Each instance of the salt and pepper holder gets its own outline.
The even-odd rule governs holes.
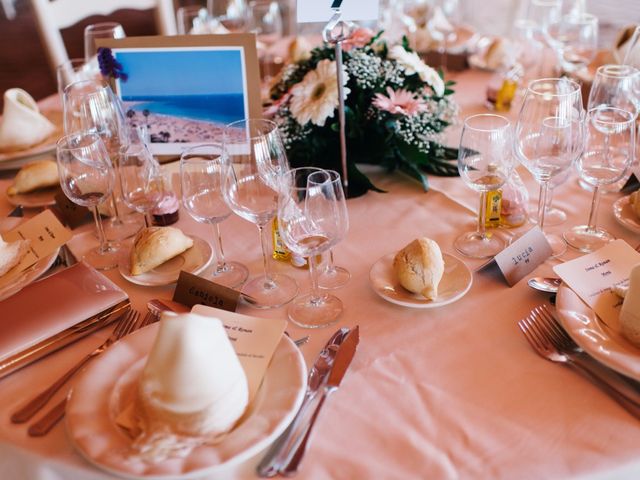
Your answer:
[[[355,24],[341,19],[342,14],[340,8],[343,0],[333,0],[331,9],[335,12],[323,30],[323,40],[329,44],[334,45],[336,65],[339,103],[338,106],[341,162],[342,168],[342,181],[346,196],[348,194],[348,169],[347,164],[346,131],[343,74],[342,47],[342,42],[350,38],[355,29]]]

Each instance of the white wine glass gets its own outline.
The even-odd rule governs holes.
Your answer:
[[[151,223],[150,218],[151,211],[156,207],[165,194],[164,181],[160,166],[149,150],[144,140],[144,133],[133,127],[130,131],[130,139],[123,152],[120,162],[120,180],[123,199],[125,204],[130,208],[143,215],[145,226],[149,227]]]
[[[248,119],[231,123],[225,127],[223,136],[224,140],[223,145],[227,167],[223,180],[223,191],[225,200],[233,212],[242,218],[256,225],[259,231],[262,249],[264,274],[246,283],[242,289],[243,296],[250,304],[258,308],[274,308],[288,303],[296,296],[298,289],[296,282],[287,275],[273,272],[270,260],[272,255],[271,232],[269,228],[277,212],[280,178],[288,169],[288,165],[285,150],[276,124],[268,120],[258,119]]]
[[[296,298],[288,307],[288,316],[291,321],[300,326],[308,328],[324,327],[335,322],[343,310],[341,299],[320,290],[318,284],[318,258],[344,238],[348,229],[348,218],[345,214],[346,210],[345,201],[339,174],[309,167],[291,169],[282,179],[282,186],[278,203],[278,226],[281,237],[287,247],[294,253],[308,259],[311,284],[311,292]]]
[[[318,287],[324,289],[337,289],[347,284],[351,277],[350,273],[346,268],[335,265],[334,259],[333,248],[328,251],[328,258],[326,264],[318,273]],[[336,196],[336,200],[340,206],[338,213],[344,218],[342,225],[345,230],[343,235],[346,235],[349,225],[348,213],[343,189],[334,187],[334,191]],[[329,182],[340,182],[340,175],[335,170],[325,170]],[[317,180],[317,176],[313,176],[309,178],[310,185]]]
[[[217,283],[233,288],[241,286],[246,280],[248,276],[248,270],[242,263],[226,261],[224,253],[220,228],[220,223],[230,216],[232,212],[225,202],[222,190],[223,178],[227,168],[226,157],[221,144],[203,144],[186,150],[182,155],[180,161],[180,172],[182,199],[182,204],[189,214],[198,222],[211,224],[213,231],[213,246],[215,261],[215,266],[213,272],[213,280]]]
[[[282,38],[284,29],[283,20],[278,2],[274,0],[255,0],[250,2],[248,13],[248,30],[256,34],[262,81],[268,83],[277,73],[278,66],[282,66],[283,59],[273,52],[273,46],[278,40]]]
[[[598,18],[591,14],[582,12],[580,13],[571,13],[563,16],[549,24],[546,30],[549,44],[554,48],[557,58],[557,66],[560,73],[574,74],[588,65],[594,58],[597,52],[598,32]]]
[[[529,84],[516,124],[514,148],[517,159],[529,170],[540,185],[540,192],[538,204],[538,224],[543,233],[545,224],[545,207],[550,183],[555,176],[562,175],[581,156],[584,145],[583,130],[583,120],[584,114],[580,86],[575,82],[566,78],[537,79]],[[566,244],[558,235],[544,233],[552,249],[552,256],[562,255],[566,249]]]
[[[506,242],[501,236],[486,231],[485,222],[487,198],[487,192],[499,189],[507,180],[513,168],[512,147],[512,135],[510,123],[505,117],[492,114],[479,114],[465,118],[460,143],[458,157],[458,169],[461,177],[467,186],[480,193],[480,204],[476,230],[459,236],[454,242],[454,247],[463,255],[473,258],[487,258],[495,255],[506,246]]]
[[[592,252],[614,239],[613,235],[597,225],[597,213],[599,201],[599,187],[605,185],[614,183],[624,176],[633,161],[635,150],[635,113],[607,106],[600,106],[588,111],[586,122],[586,136],[584,152],[576,162],[577,169],[583,179],[593,186],[593,196],[587,225],[576,226],[562,234],[569,245],[583,252]]]
[[[78,132],[63,137],[57,142],[56,151],[57,161],[61,187],[66,196],[74,203],[91,209],[94,217],[98,234],[99,246],[87,252],[82,259],[98,270],[107,270],[117,266],[117,256],[118,250],[114,245],[107,242],[98,213],[98,206],[107,200],[111,194],[115,183],[115,174],[106,149],[99,135],[91,132]]]
[[[89,131],[97,133],[101,138],[106,147],[118,178],[119,166],[121,156],[127,147],[128,137],[128,131],[121,102],[106,83],[89,80],[83,80],[69,85],[65,88],[63,96],[64,120],[64,130],[66,134],[81,131]],[[112,240],[120,240],[133,236],[140,228],[139,218],[132,215],[125,215],[118,199],[117,187],[113,192],[111,205],[115,214],[110,220],[105,229],[108,238]]]

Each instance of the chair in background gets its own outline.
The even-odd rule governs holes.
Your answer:
[[[68,60],[68,56],[60,30],[71,26],[92,15],[108,15],[118,10],[124,9],[145,10],[155,9],[155,20],[158,33],[165,35],[176,35],[176,27],[173,0],[57,0],[53,1],[47,0],[30,0],[35,16],[43,46],[46,50],[51,70],[55,72],[57,66]]]

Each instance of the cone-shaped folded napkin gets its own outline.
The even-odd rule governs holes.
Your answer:
[[[41,142],[54,133],[56,128],[46,117],[41,114],[35,100],[24,90],[17,88],[13,88],[6,91],[4,95],[4,106],[2,119],[0,125],[0,151],[16,151],[25,149]]]

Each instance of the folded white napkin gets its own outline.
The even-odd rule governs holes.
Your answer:
[[[26,253],[30,242],[29,240],[20,240],[9,243],[4,241],[0,234],[0,277],[7,273],[10,270],[19,263],[22,258]]]
[[[0,124],[0,151],[12,151],[21,150],[40,143],[52,134],[56,128],[46,117],[41,114],[35,100],[24,90],[17,88],[13,88],[6,91],[4,95],[4,106],[2,120]]]

